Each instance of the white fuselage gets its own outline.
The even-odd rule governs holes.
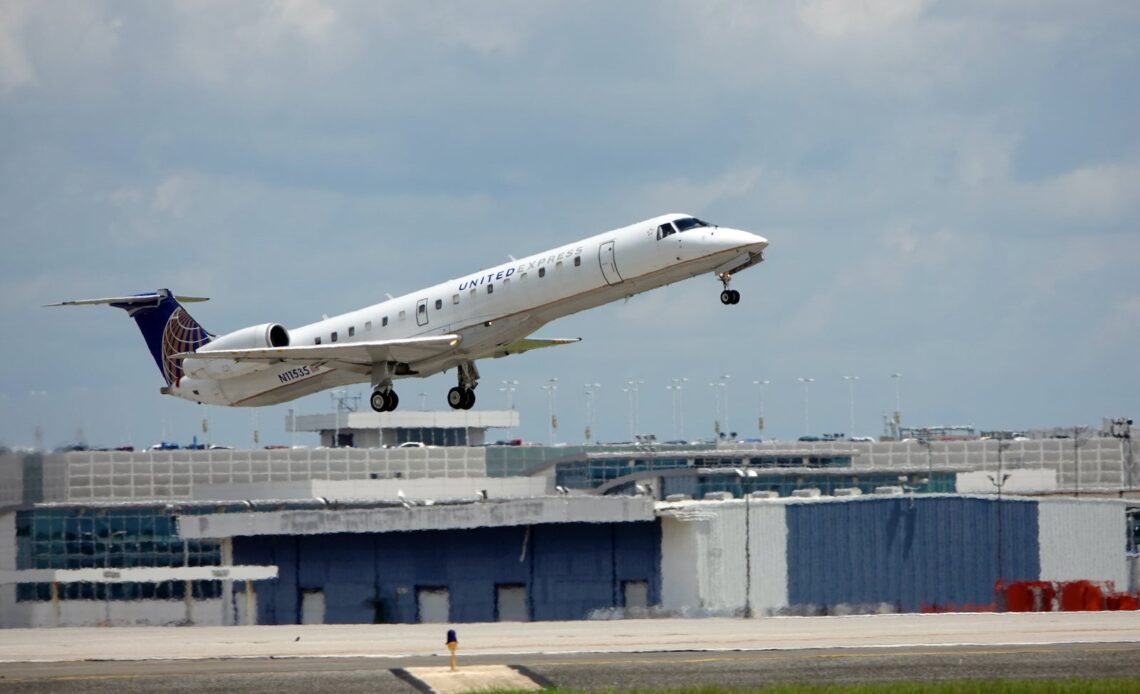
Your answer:
[[[527,336],[549,321],[687,278],[711,272],[730,273],[757,261],[768,240],[747,231],[704,225],[658,239],[658,225],[688,216],[675,214],[657,217],[466,275],[353,311],[289,330],[290,345],[337,344],[452,334],[462,337],[453,349],[407,365],[395,377],[426,377],[465,362],[493,356],[505,346]],[[331,387],[369,381],[369,374],[315,364],[263,364],[247,367],[250,372],[219,379],[186,377],[163,392],[201,403],[227,405],[270,405],[300,397]]]

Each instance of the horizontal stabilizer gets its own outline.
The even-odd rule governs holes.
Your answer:
[[[120,305],[124,307],[128,306],[156,304],[166,297],[161,292],[150,292],[142,294],[123,297],[114,297],[90,299],[70,300],[46,305],[47,307],[93,305]],[[191,303],[209,301],[207,297],[174,296],[175,300],[182,303]]]
[[[537,338],[525,338],[515,341],[496,350],[492,355],[496,358],[524,352],[537,349],[577,343],[581,341],[581,338],[555,338],[551,339]]]
[[[389,362],[412,363],[443,354],[457,346],[461,340],[459,335],[450,335],[322,345],[290,346],[286,347],[230,350],[212,350],[206,349],[178,354],[178,358],[247,361],[288,364],[306,364],[323,363],[336,368],[346,368],[357,371],[375,364]]]

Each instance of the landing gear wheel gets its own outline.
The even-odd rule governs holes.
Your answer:
[[[463,389],[464,395],[460,408],[464,410],[469,410],[475,405],[476,398],[474,390],[470,389]]]
[[[721,303],[725,305],[729,305],[733,303],[733,291],[725,289],[720,294],[720,299]]]
[[[735,305],[739,303],[740,299],[740,292],[736,290],[730,290],[731,296],[732,294],[731,304]]]
[[[463,409],[463,404],[465,401],[465,390],[458,387],[452,387],[447,394],[447,401],[449,406],[453,409]]]
[[[370,398],[370,405],[375,412],[389,412],[395,410],[398,406],[399,402],[399,398],[395,391],[391,390],[378,390],[374,390]]]

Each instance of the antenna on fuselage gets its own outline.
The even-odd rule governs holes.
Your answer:
[[[395,299],[394,298],[391,294],[386,292],[385,295],[389,300]]]
[[[509,254],[508,253],[508,258],[513,262],[517,262],[517,260],[513,255]]]

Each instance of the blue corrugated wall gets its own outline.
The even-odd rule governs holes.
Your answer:
[[[258,584],[258,619],[261,624],[294,624],[300,620],[300,594],[308,589],[325,591],[325,623],[417,622],[416,586],[448,588],[452,622],[493,621],[496,617],[496,584],[525,584],[533,620],[582,619],[593,609],[621,606],[623,580],[647,580],[651,604],[659,600],[660,531],[658,521],[608,524],[571,523],[525,527],[288,537],[280,536],[234,537],[235,564],[273,564],[279,567],[279,579]]]
[[[787,551],[789,604],[829,608],[838,604],[891,603],[904,612],[936,608],[985,609],[996,603],[995,584],[999,580],[1037,580],[1040,570],[1037,503],[1029,501],[1002,500],[1000,525],[997,501],[969,498],[927,498],[916,504],[906,497],[837,503],[790,504],[786,515],[788,530]],[[1001,531],[1002,571],[998,572],[998,527]]]

